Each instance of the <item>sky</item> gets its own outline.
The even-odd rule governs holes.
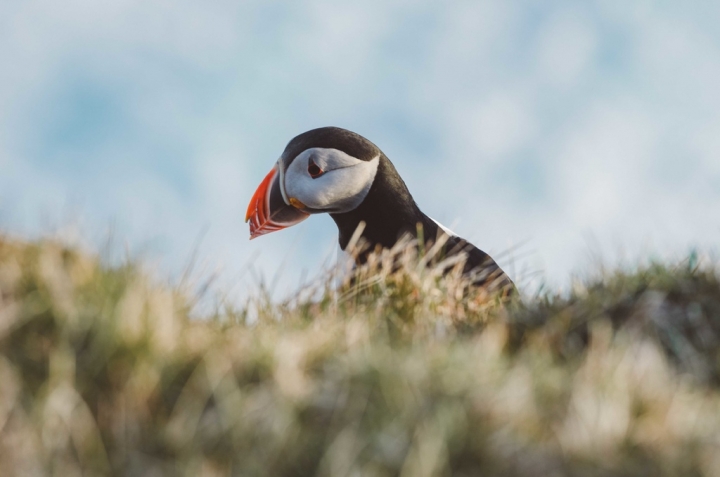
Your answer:
[[[315,216],[294,227],[250,241],[244,214],[251,195],[292,137],[311,128],[333,125],[356,131],[377,144],[394,163],[422,210],[497,258],[521,286],[567,287],[573,275],[582,274],[591,258],[601,256],[607,264],[654,258],[678,260],[694,249],[717,255],[720,233],[720,2],[498,0],[429,2],[424,0],[304,1],[66,0],[1,0],[0,11],[0,230],[18,237],[39,237],[71,226],[92,243],[101,244],[111,234],[133,253],[153,258],[162,274],[176,278],[195,254],[205,269],[219,272],[225,287],[238,296],[264,277],[282,297],[336,255],[337,230],[329,217]]]

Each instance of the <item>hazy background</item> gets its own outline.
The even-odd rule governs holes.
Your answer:
[[[219,267],[238,294],[255,278],[244,272],[251,262],[257,274],[272,277],[285,262],[278,294],[299,283],[304,269],[312,273],[335,248],[337,231],[330,217],[314,217],[293,228],[249,242],[244,212],[252,193],[294,134],[330,124],[352,129],[378,144],[396,165],[422,209],[493,255],[523,243],[510,274],[517,279],[523,270],[538,271],[554,286],[566,286],[571,272],[581,270],[590,252],[602,252],[610,263],[620,258],[681,257],[694,247],[717,252],[720,221],[720,2],[622,1],[370,1],[358,2],[320,1],[27,1],[1,0],[0,5],[0,228],[17,235],[34,236],[75,221],[91,241],[102,242],[110,227],[132,249],[160,259],[163,272],[171,276],[183,268],[200,236],[200,255],[207,267]]]

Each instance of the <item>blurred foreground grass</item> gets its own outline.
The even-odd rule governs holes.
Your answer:
[[[336,292],[331,277],[286,303],[273,303],[260,293],[244,310],[224,309],[203,320],[189,318],[194,298],[181,290],[151,281],[137,264],[110,267],[96,257],[51,242],[22,243],[0,238],[0,476],[125,475],[359,476],[720,475],[720,278],[716,268],[691,263],[648,266],[632,273],[604,272],[566,296],[547,294],[523,302],[500,303],[497,298],[466,291],[457,277],[437,278],[435,272],[409,264],[392,275],[382,257]]]

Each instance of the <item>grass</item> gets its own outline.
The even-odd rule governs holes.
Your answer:
[[[424,267],[413,257],[397,250],[402,266],[394,271],[392,255],[377,256],[337,289],[332,272],[285,303],[274,303],[260,292],[243,308],[224,307],[202,320],[190,318],[196,300],[188,291],[151,280],[136,262],[112,267],[95,256],[50,241],[20,242],[0,237],[0,475],[383,476],[720,475],[720,274],[711,264],[697,265],[693,258],[678,264],[652,264],[633,271],[601,271],[565,295],[543,293],[533,299],[508,301],[467,288],[457,273],[441,278],[437,266]]]

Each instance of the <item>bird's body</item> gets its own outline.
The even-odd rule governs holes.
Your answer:
[[[476,285],[506,292],[514,290],[513,283],[488,254],[444,228],[421,211],[394,166],[378,147],[358,134],[339,128],[329,127],[309,131],[296,137],[288,143],[276,167],[262,183],[273,182],[258,189],[248,210],[248,217],[251,221],[251,238],[304,220],[311,213],[327,212],[337,224],[341,249],[345,250],[358,227],[363,223],[362,238],[370,250],[393,247],[400,238],[407,235],[430,243],[443,237],[445,256],[464,253],[466,259],[463,271]],[[284,222],[272,219],[280,216],[286,217]],[[263,203],[260,196],[268,196]],[[267,219],[262,224],[258,217]],[[365,256],[359,255],[358,260],[362,261]],[[277,198],[282,197],[285,207]],[[268,210],[261,210],[266,203]]]

